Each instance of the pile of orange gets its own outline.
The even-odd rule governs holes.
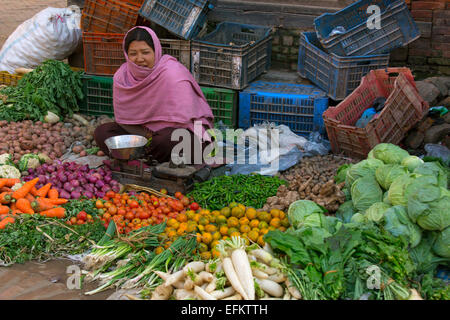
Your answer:
[[[247,244],[254,243],[264,246],[263,236],[270,230],[279,230],[284,231],[289,227],[289,223],[286,213],[277,209],[273,209],[269,212],[263,211],[258,211],[251,207],[245,207],[244,205],[236,203],[231,203],[230,205],[220,210],[210,211],[205,209],[189,210],[174,217],[168,219],[165,231],[165,248],[175,239],[179,236],[189,233],[196,233],[200,254],[204,260],[217,257],[221,254],[215,249],[220,239],[226,239],[235,236],[239,236],[245,239]]]

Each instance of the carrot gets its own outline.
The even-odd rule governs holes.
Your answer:
[[[12,178],[8,178],[6,183],[5,186],[8,187],[13,187],[16,183],[20,183],[21,182],[20,179]]]
[[[15,216],[19,214],[23,214],[23,212],[19,211],[21,210],[16,209],[11,211],[11,215]]]
[[[31,203],[33,209],[37,212],[45,211],[54,208],[55,206],[57,206],[48,201],[51,199],[45,198],[37,198],[36,200]]]
[[[27,199],[30,203],[34,201],[35,201],[36,198],[30,193],[28,193],[25,197],[24,199]]]
[[[4,187],[6,185],[7,179],[8,178],[1,178],[0,181],[0,188]]]
[[[34,185],[32,189],[31,189],[29,193],[34,196],[36,196],[37,190],[35,186]]]
[[[37,191],[35,196],[44,197],[46,197],[47,194],[51,188],[51,183],[48,183],[46,184],[39,189]]]
[[[5,186],[5,187],[0,188],[0,192],[12,192],[12,189],[8,187]]]
[[[47,196],[51,199],[55,199],[59,198],[59,194],[57,190],[53,188],[51,188],[48,192]]]
[[[3,214],[8,214],[10,210],[11,209],[7,206],[0,205],[0,215]]]
[[[12,217],[9,216],[5,218],[0,222],[0,229],[4,229],[5,228],[7,224],[12,223],[16,222],[14,221],[16,220]]]
[[[54,204],[55,205],[60,205],[64,204],[68,202],[68,199],[62,198],[59,198],[55,199],[48,199],[50,203]]]
[[[65,216],[65,209],[62,207],[57,207],[55,208],[54,208],[40,212],[40,215],[48,217],[64,218]]]
[[[16,201],[16,205],[17,209],[27,214],[33,214],[35,213],[30,203],[27,199],[23,198],[21,198]]]
[[[10,204],[10,208],[13,212],[13,210],[17,210],[16,204],[17,203],[13,202]]]
[[[39,178],[33,178],[35,179],[25,182],[23,186],[17,190],[13,192],[13,198],[17,200],[18,199],[23,198],[25,197],[27,193],[29,193],[32,187],[36,185],[39,180]]]
[[[7,204],[11,202],[12,194],[12,192],[3,192],[1,193],[0,194],[0,204]]]

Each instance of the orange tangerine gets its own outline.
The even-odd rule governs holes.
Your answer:
[[[222,215],[226,217],[227,218],[231,216],[231,208],[227,207],[225,207],[220,210],[221,214]]]
[[[222,236],[220,232],[219,231],[217,231],[213,233],[212,232],[213,240],[220,240]]]
[[[196,214],[195,211],[191,210],[188,210],[186,213],[186,215],[189,220],[193,220],[194,215]]]
[[[239,225],[239,220],[235,217],[230,217],[227,222],[227,225],[230,227],[235,227]]]
[[[255,219],[257,217],[257,213],[255,209],[250,207],[249,209],[248,207],[245,214],[248,219],[251,220]]]
[[[269,231],[273,231],[277,229],[273,226],[269,226],[268,229]]]
[[[216,216],[215,216],[211,214],[207,216],[206,216],[208,220],[212,223],[215,223],[216,221]]]
[[[244,211],[245,214],[246,209],[245,205],[239,203],[238,206],[239,207]]]
[[[212,255],[210,251],[207,251],[200,253],[200,257],[205,260],[207,260],[211,259]]]
[[[225,235],[229,234],[228,233],[228,227],[224,225],[222,225],[219,230],[220,234]]]
[[[287,231],[286,230],[286,227],[282,226],[277,229],[283,232]]]
[[[222,213],[219,212],[221,211],[215,210],[211,212],[211,214],[217,217],[218,216]]]
[[[211,242],[210,246],[211,248],[215,248],[219,243],[219,240],[215,240]]]
[[[237,206],[233,208],[232,207],[231,214],[234,217],[241,218],[244,214],[245,211],[241,208],[241,207]]]
[[[248,218],[244,216],[243,218],[242,216],[239,220],[239,223],[242,225],[248,225],[250,222]]]
[[[203,215],[209,215],[210,213],[210,211],[206,209],[202,209],[201,211],[200,209],[200,214]]]
[[[250,221],[249,225],[251,228],[255,228],[258,227],[259,223],[259,220],[255,219],[254,219]]]
[[[227,219],[224,215],[220,215],[216,217],[216,223],[220,225],[225,224],[227,224]]]
[[[196,238],[198,243],[199,241],[199,244],[202,240],[202,234],[200,233],[196,233]]]
[[[196,231],[197,227],[197,224],[194,222],[189,222],[188,224],[187,222],[187,226],[186,230],[188,233]]]
[[[240,230],[241,233],[247,233],[251,231],[251,227],[249,225],[243,224],[245,225],[241,225],[239,230]]]
[[[259,229],[268,228],[269,226],[267,222],[263,221],[261,221],[258,226]]]
[[[222,240],[226,240],[229,239],[229,236],[225,235],[222,237]]]
[[[270,213],[272,217],[278,218],[280,214],[280,210],[276,209],[272,209],[271,211],[270,209]]]
[[[199,252],[205,252],[209,250],[208,246],[204,243],[200,243],[198,246]]]
[[[270,225],[276,228],[279,228],[281,225],[281,221],[280,219],[275,217],[276,218],[274,218],[270,221]]]
[[[155,249],[155,254],[157,254],[157,255],[163,252],[164,250],[164,248],[160,246]]]
[[[212,233],[216,231],[217,229],[217,227],[215,225],[209,224],[205,226],[205,231]]]
[[[256,242],[257,241],[259,236],[259,232],[257,232],[253,230],[251,230],[248,234],[248,239],[249,239],[254,242]]]
[[[181,213],[177,215],[176,220],[180,222],[187,222],[188,219],[186,214],[182,213]]]
[[[220,256],[220,252],[218,250],[214,249],[211,250],[212,256],[214,258],[219,258]]]
[[[174,223],[177,223],[177,220],[173,218],[172,218],[167,221],[167,225],[168,227],[172,227],[176,224]]]
[[[237,204],[239,203],[233,202],[232,202],[229,204],[229,208],[231,209],[239,205]]]
[[[281,225],[286,228],[288,228],[290,225],[289,220],[286,216],[285,218],[281,220]]]
[[[236,231],[234,233],[233,231],[230,235],[231,239],[233,237],[240,237],[240,232]]]
[[[210,221],[209,221],[207,217],[203,216],[199,219],[198,224],[199,222],[199,224],[204,226],[208,225]]]
[[[262,216],[262,219],[260,219],[266,222],[266,223],[270,223],[270,222],[272,218],[272,215],[271,217],[270,213],[265,212]]]
[[[258,228],[252,228],[252,231],[254,231],[258,233],[259,235],[260,229]]]
[[[233,227],[231,228],[229,228],[228,231],[228,236],[232,237],[231,236],[231,234],[236,232],[240,232],[239,231],[237,228]]]
[[[282,221],[286,216],[285,212],[284,212],[280,210],[279,217]]]
[[[269,232],[269,229],[267,228],[262,228],[260,231],[260,235],[264,235]]]
[[[258,238],[257,242],[262,248],[265,244],[265,241],[263,239],[263,235],[260,235]]]
[[[202,225],[198,225],[197,227],[200,232],[201,232],[205,231],[205,227]]]
[[[199,221],[201,217],[201,215],[197,213],[195,214],[194,215],[192,220],[196,222],[200,222]]]
[[[212,241],[212,237],[211,233],[207,232],[204,232],[202,235],[202,242],[206,244],[210,244]]]

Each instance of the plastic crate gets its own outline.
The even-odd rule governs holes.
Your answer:
[[[125,33],[137,24],[139,7],[130,5],[123,1],[113,0],[86,0],[82,13],[81,23],[81,27],[84,32],[111,33]]]
[[[18,82],[22,77],[22,75],[15,74],[11,74],[6,71],[0,71],[0,85],[12,86],[16,86]]]
[[[343,101],[336,106],[329,108],[322,114],[333,153],[343,153],[351,158],[361,159],[365,158],[371,149],[379,143],[387,143],[398,144],[409,130],[425,115],[429,106],[421,97],[416,88],[412,72],[407,68],[390,68],[386,70],[373,70],[363,78],[359,87]],[[358,128],[354,126],[365,110],[372,106],[374,100],[379,97],[383,97],[387,99],[383,110],[368,123],[365,128]]]
[[[84,32],[82,37],[84,54],[85,72],[88,74],[103,76],[105,75],[109,76],[113,75],[122,64],[126,61],[124,55],[122,45],[124,34],[93,33]]]
[[[310,132],[317,131],[322,134],[325,132],[322,114],[328,107],[328,98],[325,92],[314,86],[283,83],[273,83],[260,81],[256,81],[239,94],[239,127],[245,129],[257,124],[264,122],[273,122],[280,126],[282,124],[287,126],[295,133],[299,135],[307,136]]]
[[[237,128],[238,106],[238,92],[233,90],[227,89],[207,87],[201,87],[203,93],[214,115],[214,119],[216,123],[220,121],[231,128]]]
[[[162,53],[170,55],[174,57],[190,71],[191,63],[191,45],[189,40],[171,39],[159,39],[162,47]]]
[[[139,10],[139,14],[144,18],[161,26],[180,37],[187,40],[196,36],[201,30],[206,20],[206,14],[212,7],[208,0],[146,0]]]
[[[84,98],[80,106],[80,112],[84,114],[91,115],[107,115],[112,117],[114,116],[113,101],[113,77],[104,77],[89,75],[84,74],[82,77]]]
[[[298,71],[301,76],[310,80],[316,85],[327,93],[329,97],[335,100],[342,100],[358,87],[363,76],[367,74],[370,70],[386,68],[389,63],[389,54],[383,54],[367,56],[343,57],[333,54],[329,54],[324,51],[319,42],[316,33],[312,32],[304,32],[300,37],[300,41],[298,63]]]
[[[403,0],[360,0],[345,8],[335,13],[326,13],[322,15],[314,20],[315,28],[319,39],[323,46],[328,52],[343,56],[359,56],[373,54],[387,53],[396,48],[404,46],[420,37],[420,32],[410,13],[406,4]],[[371,5],[377,5],[380,9],[380,29],[369,29],[367,24],[372,12],[367,13],[367,7]],[[330,32],[337,26],[341,26],[345,28],[346,32],[329,37]]]
[[[272,41],[271,28],[227,22],[221,22],[214,31],[205,36],[192,40],[191,47],[191,71],[198,83],[202,85],[213,86],[238,90],[245,88],[249,83],[270,68],[271,60],[271,49]]]
[[[124,2],[130,5],[136,6],[140,8],[143,4],[145,0],[121,0]]]

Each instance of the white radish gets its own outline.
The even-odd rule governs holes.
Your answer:
[[[215,276],[212,281],[206,286],[205,291],[209,293],[213,292],[216,289],[217,279]]]
[[[221,299],[222,300],[242,300],[242,296],[240,294],[236,294],[232,296],[231,296]]]
[[[284,296],[283,295],[283,300],[291,300],[291,296],[288,290],[286,290]]]
[[[199,276],[200,279],[204,282],[210,283],[215,277],[210,273],[205,271],[201,271],[198,276]]]
[[[183,271],[186,276],[189,271],[195,272],[193,273],[198,273],[204,270],[205,268],[205,263],[201,261],[195,261],[189,263],[185,266],[183,267]]]
[[[252,272],[254,276],[255,277],[261,279],[265,279],[269,278],[269,275],[268,274],[264,272],[259,269],[255,268],[252,268]]]
[[[277,283],[273,281],[266,279],[256,279],[256,281],[260,288],[267,293],[272,296],[278,298],[283,296],[284,291],[282,287]]]
[[[196,297],[196,295],[194,291],[190,290],[181,289],[178,289],[174,290],[174,296],[176,300],[195,299]]]
[[[223,265],[224,271],[233,288],[246,300],[248,300],[248,297],[239,279],[233,266],[232,259],[228,257],[224,257],[226,258],[223,258]]]
[[[167,286],[166,284],[162,284],[155,288],[155,289],[151,297],[151,300],[168,300],[170,297],[173,291],[173,287],[171,286]]]
[[[183,289],[184,287],[184,283],[185,281],[183,280],[181,280],[171,285],[173,286],[173,287],[177,289]]]
[[[251,251],[252,255],[253,255],[258,259],[267,264],[270,264],[271,260],[272,262],[273,257],[271,254],[263,249],[256,249]]]
[[[187,290],[193,290],[193,289],[195,285],[195,283],[191,278],[187,278],[185,282],[184,283],[184,289]]]
[[[283,274],[279,272],[278,273],[271,275],[268,277],[268,280],[271,280],[278,283],[282,283],[282,282],[286,281],[286,276]]]
[[[181,280],[185,277],[184,271],[182,270],[180,270],[170,275],[166,280],[166,285],[171,285]]]
[[[251,268],[245,248],[245,240],[241,238],[237,237],[232,237],[231,244],[230,246],[233,250],[231,254],[231,258],[239,280],[246,293],[249,300],[255,300],[255,291],[253,277]],[[243,296],[245,300],[245,296],[243,295]]]
[[[272,249],[270,245],[268,245],[270,244],[266,242],[263,248],[263,250],[264,250],[273,256],[273,254],[274,254]]]
[[[294,299],[298,300],[302,299],[301,293],[300,292],[297,287],[294,286],[289,278],[285,281],[285,283],[286,287],[291,295]]]
[[[218,300],[215,297],[205,291],[205,290],[198,286],[195,286],[194,289],[195,293],[203,300]]]
[[[218,300],[223,299],[232,295],[236,293],[236,292],[233,287],[227,287],[222,290],[216,290],[210,293],[213,296]]]
[[[168,273],[167,273],[160,271],[157,270],[153,272],[165,281],[169,278],[170,274]]]

